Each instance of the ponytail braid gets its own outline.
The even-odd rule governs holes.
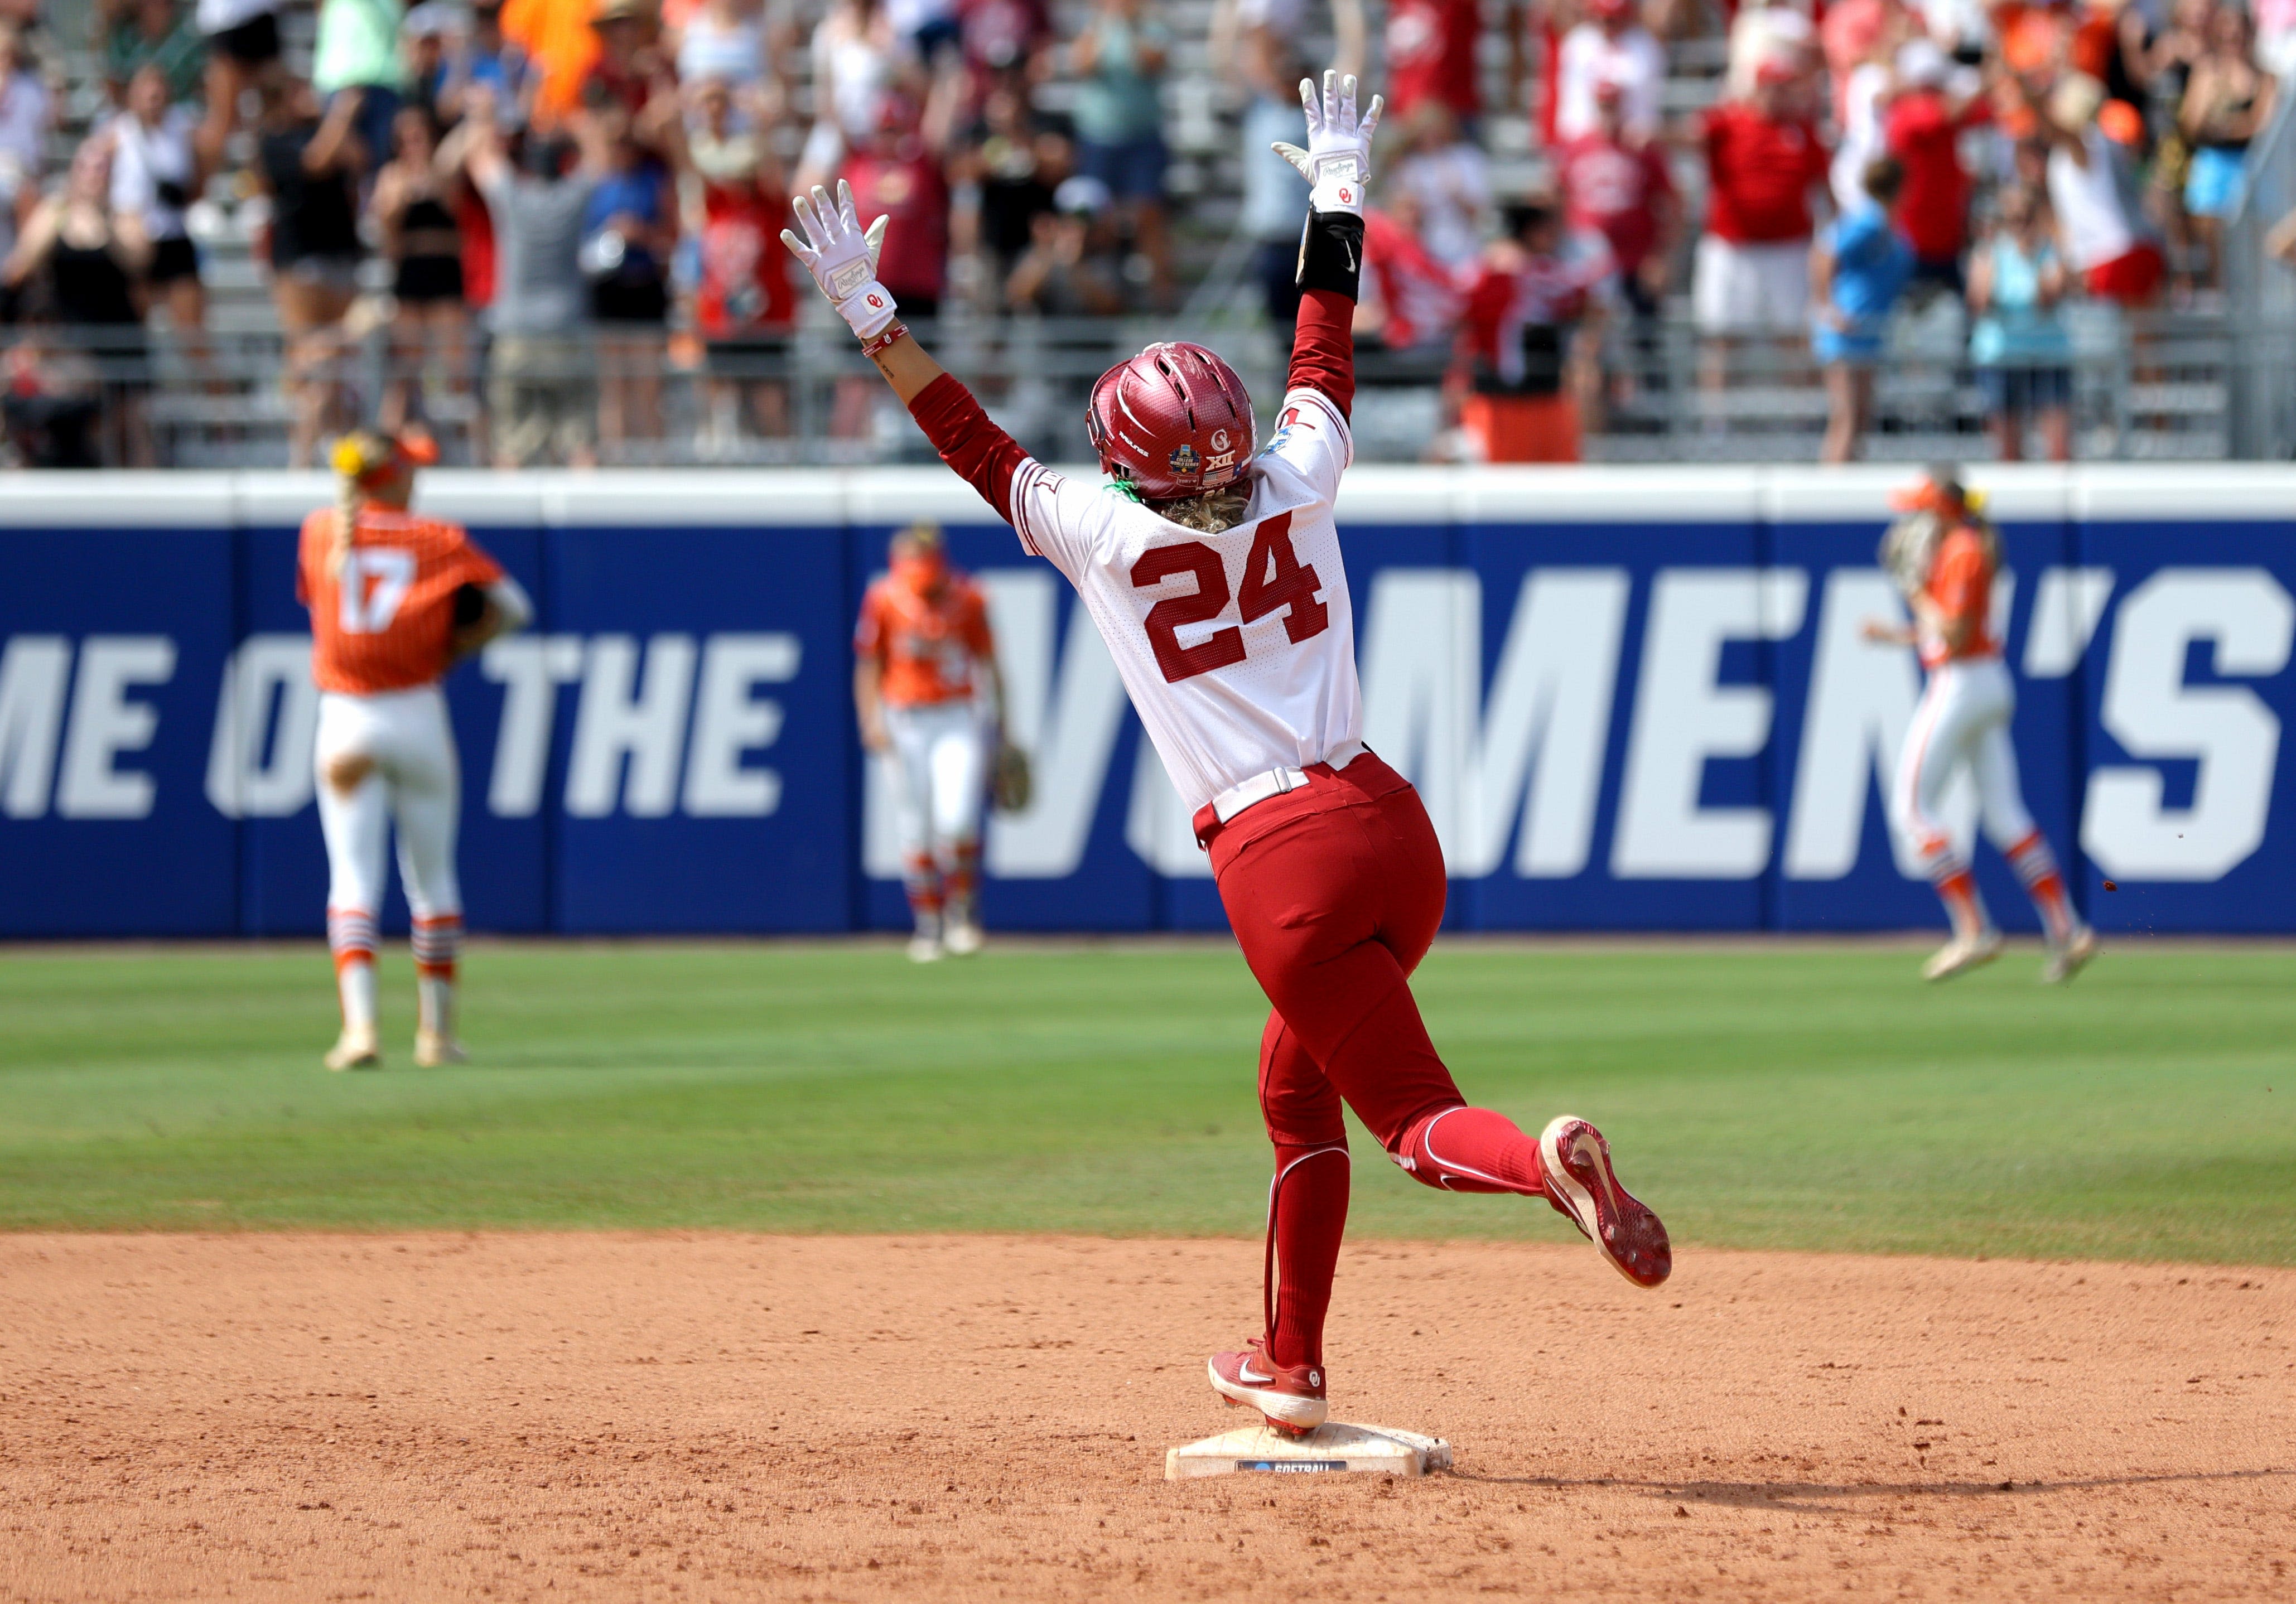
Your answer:
[[[339,579],[355,540],[357,515],[364,500],[361,481],[367,473],[388,459],[391,449],[389,444],[361,430],[341,437],[332,450],[331,462],[339,478],[335,525],[329,559],[329,572]]]

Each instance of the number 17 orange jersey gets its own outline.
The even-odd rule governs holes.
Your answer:
[[[365,695],[416,687],[439,680],[451,665],[455,593],[463,585],[485,586],[500,578],[504,570],[457,526],[385,507],[366,506],[358,514],[353,542],[337,574],[332,561],[337,515],[332,508],[313,512],[301,528],[296,596],[311,612],[314,678],[322,691]]]

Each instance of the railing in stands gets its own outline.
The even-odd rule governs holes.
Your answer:
[[[182,339],[161,330],[19,330],[1,407],[10,448],[23,465],[282,466],[299,431],[309,442],[389,410],[428,420],[453,462],[484,463],[545,421],[595,437],[602,462],[637,466],[843,464],[931,460],[930,451],[839,325],[808,325],[778,342],[715,348],[606,331],[533,355],[516,385],[473,333],[460,354],[397,347],[387,325],[339,339],[290,381],[283,341],[259,332]],[[2296,423],[2288,353],[2296,350],[2296,285],[2281,284],[2292,309],[2256,317],[2165,313],[2125,319],[2094,305],[2073,308],[2075,454],[2086,459],[2195,460],[2269,454]],[[1584,453],[1592,461],[1791,462],[1815,458],[1826,402],[1803,340],[1737,341],[1717,387],[1713,353],[1685,318],[1669,315],[1638,324],[1618,319],[1590,341],[1585,359],[1601,365]],[[1082,408],[1092,381],[1113,361],[1152,340],[1195,336],[1226,353],[1267,405],[1281,392],[1283,353],[1266,327],[1220,310],[1207,317],[1062,320],[950,318],[912,326],[1026,448],[1051,461],[1088,457]],[[1944,299],[1899,318],[1880,379],[1869,457],[1995,456],[1958,302]],[[1442,351],[1398,355],[1367,348],[1358,354],[1357,455],[1367,462],[1443,460],[1458,446],[1447,431]]]
[[[2226,412],[2230,455],[2243,459],[2284,460],[2296,455],[2296,266],[2269,250],[2276,224],[2296,213],[2296,102],[2284,94],[2268,130],[2248,151],[2243,192],[2224,234],[2227,318],[2239,335]]]

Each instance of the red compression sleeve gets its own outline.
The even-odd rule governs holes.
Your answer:
[[[993,423],[966,388],[955,376],[945,373],[927,386],[910,405],[911,414],[945,462],[972,486],[1000,518],[1012,520],[1011,492],[1013,477],[1027,455],[1007,434]]]
[[[1311,388],[1330,399],[1344,419],[1349,413],[1354,389],[1351,326],[1354,301],[1332,290],[1309,289],[1303,293],[1297,317],[1293,350],[1286,382],[1286,389]]]

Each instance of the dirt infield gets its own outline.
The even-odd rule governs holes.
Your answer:
[[[10,1600],[1406,1598],[1491,1593],[1572,1598],[2285,1599],[2296,1594],[2296,1273],[1684,1252],[1673,1283],[1639,1295],[1581,1248],[1371,1245],[1346,1256],[1332,1334],[1337,1414],[1451,1437],[1459,1469],[1414,1484],[1358,1477],[1160,1480],[1164,1447],[1239,1422],[1204,1387],[1200,1354],[1253,1323],[1260,1248],[1250,1242],[488,1234],[477,1236],[0,1237],[0,1595]]]

